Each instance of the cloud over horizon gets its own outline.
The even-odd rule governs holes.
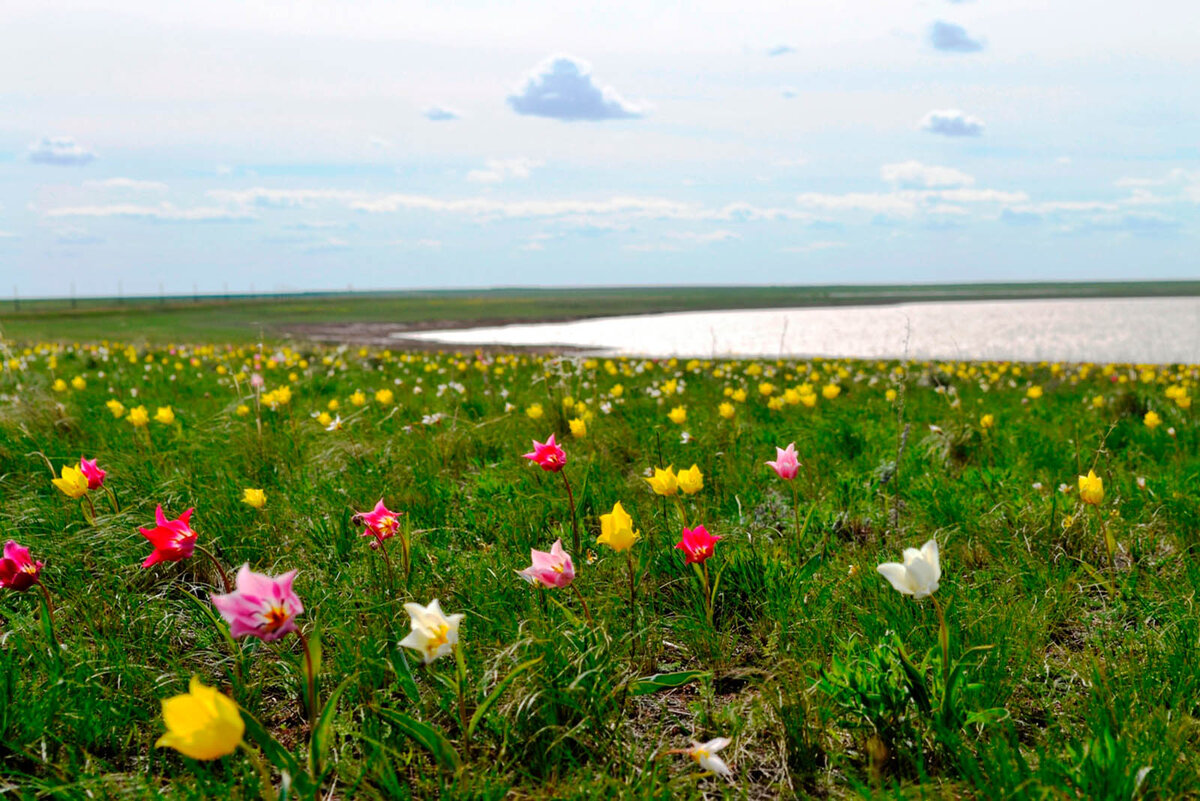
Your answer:
[[[508,105],[519,114],[571,121],[593,121],[641,118],[645,112],[643,108],[624,99],[612,87],[599,85],[593,80],[590,64],[566,55],[552,56],[537,67],[526,77],[521,87],[507,98]]]
[[[983,49],[982,41],[972,38],[962,26],[939,20],[933,23],[929,31],[929,42],[935,49],[945,52],[968,53],[977,52]]]
[[[96,159],[96,153],[78,144],[73,137],[57,136],[43,138],[31,145],[28,152],[28,158],[32,163],[62,166],[78,166],[85,165]]]
[[[974,137],[979,136],[983,133],[985,126],[984,122],[980,118],[969,115],[960,110],[955,109],[931,110],[922,119],[920,125],[921,129],[927,132],[948,137]]]

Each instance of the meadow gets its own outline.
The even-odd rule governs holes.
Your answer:
[[[1190,398],[1197,366],[602,359],[529,354],[421,353],[313,345],[8,343],[0,376],[0,539],[30,549],[0,563],[0,788],[13,798],[848,798],[1172,798],[1200,796],[1200,610],[1196,609],[1199,445]]]

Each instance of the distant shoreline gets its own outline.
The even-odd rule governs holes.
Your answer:
[[[121,298],[0,299],[0,336],[13,341],[91,341],[108,340],[162,342],[212,341],[243,342],[300,340],[371,344],[428,349],[426,341],[395,339],[394,334],[435,329],[491,327],[500,325],[568,322],[602,317],[673,312],[890,305],[914,302],[1200,297],[1200,280],[1188,281],[1136,281],[890,285],[561,287],[318,293],[243,296],[205,295]]]

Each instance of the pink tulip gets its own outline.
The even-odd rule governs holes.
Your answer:
[[[155,516],[155,527],[151,529],[139,528],[140,533],[149,540],[155,549],[143,563],[143,567],[147,568],[160,562],[176,562],[192,556],[198,534],[190,529],[189,522],[193,509],[189,508],[176,520],[168,521],[165,517],[161,505],[157,505]]]
[[[375,541],[370,544],[376,549],[384,540],[394,537],[399,526],[398,513],[388,510],[381,498],[372,511],[356,515],[356,519],[367,527],[360,536],[367,536],[374,537]]]
[[[89,490],[94,490],[99,488],[103,485],[106,475],[106,471],[99,468],[95,459],[89,461],[81,457],[80,462],[80,470],[87,480]]]
[[[0,586],[17,591],[23,591],[28,589],[39,582],[39,575],[44,563],[40,561],[33,561],[28,548],[19,545],[14,540],[9,540],[3,547],[3,558],[0,558]]]
[[[800,468],[794,443],[790,443],[786,449],[776,448],[777,453],[776,460],[766,462],[777,474],[781,479],[790,480],[795,478]]]
[[[303,612],[302,603],[291,587],[298,571],[293,570],[276,577],[254,572],[245,563],[236,575],[236,591],[222,595],[212,595],[212,601],[224,619],[230,624],[232,637],[253,636],[268,642],[278,640],[290,632],[299,631],[294,618]]]
[[[693,529],[683,528],[681,541],[675,547],[686,552],[685,564],[704,563],[714,552],[715,545],[722,537],[710,535],[702,524]]]
[[[571,584],[575,576],[574,568],[570,555],[565,552],[560,539],[555,541],[548,553],[535,550],[531,550],[532,565],[522,571],[517,571],[519,575],[531,584],[539,583],[548,588],[564,588]]]
[[[551,434],[546,443],[540,443],[534,439],[533,444],[535,450],[522,456],[535,462],[544,470],[550,472],[558,472],[562,470],[566,462],[566,456],[565,451],[555,443],[555,435]]]

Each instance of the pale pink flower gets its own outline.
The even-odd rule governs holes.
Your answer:
[[[532,565],[522,571],[517,571],[519,575],[531,584],[539,583],[548,588],[565,588],[573,581],[575,574],[571,557],[564,550],[560,539],[555,541],[549,552],[542,552],[535,549],[531,551]]]
[[[788,445],[786,449],[776,448],[777,453],[776,460],[766,462],[777,474],[781,479],[788,480],[794,479],[798,473],[799,464],[794,442]]]

